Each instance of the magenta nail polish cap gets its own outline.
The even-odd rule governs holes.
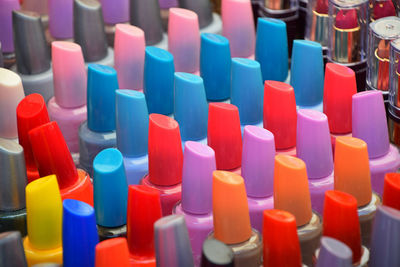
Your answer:
[[[12,10],[18,10],[20,9],[20,5],[18,0],[1,0],[0,3],[0,41],[2,45],[2,49],[4,53],[9,53],[14,51],[13,35],[12,22]]]
[[[388,129],[384,104],[382,93],[379,91],[373,90],[375,91],[366,91],[355,94],[352,98],[352,136],[364,140],[367,144],[369,158],[377,158],[385,155],[388,153],[390,144],[389,143]]]
[[[340,241],[330,237],[321,237],[321,245],[316,266],[317,267],[352,267],[352,251],[347,245]]]
[[[272,196],[273,192],[273,187],[275,148],[274,135],[269,131],[263,128],[258,127],[256,126],[248,125],[244,127],[243,140],[242,165],[241,174],[244,179],[247,195],[253,197],[265,197]]]
[[[204,144],[198,142],[188,141],[185,144],[183,165],[182,186],[182,208],[185,212],[193,214],[209,214],[212,210],[212,172],[216,170],[215,152],[212,148]]]
[[[301,109],[297,111],[297,136],[296,140],[297,148],[297,157],[303,160],[306,164],[307,174],[310,179],[316,179],[328,176],[333,172],[333,160],[331,140],[327,116],[321,112],[307,109]]]
[[[49,22],[49,30],[52,37],[59,39],[66,39],[73,38],[73,0],[48,0]]]
[[[107,24],[115,24],[129,21],[129,0],[100,0],[102,7],[104,22]]]

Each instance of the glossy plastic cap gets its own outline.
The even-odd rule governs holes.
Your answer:
[[[68,39],[73,38],[73,0],[48,0],[48,9],[49,31],[51,36],[57,39]]]
[[[352,251],[347,245],[340,241],[336,239],[329,237],[321,237],[321,246],[320,248],[317,262],[316,267],[352,267]]]
[[[201,267],[234,267],[234,255],[233,250],[222,242],[215,239],[206,239],[203,244],[202,249]]]
[[[114,24],[128,22],[130,14],[129,13],[129,0],[101,0],[100,2],[102,6],[103,15],[104,21],[107,24]]]
[[[0,262],[1,266],[27,267],[27,265],[22,242],[20,232],[16,231],[6,232],[0,233]]]
[[[391,207],[395,209],[400,210],[400,174],[398,173],[387,173],[385,176],[383,194],[383,205]]]
[[[126,267],[130,267],[129,257],[129,252],[127,242],[125,238],[114,238],[107,240],[105,240],[96,245],[95,254],[95,267],[108,267],[113,266]]]

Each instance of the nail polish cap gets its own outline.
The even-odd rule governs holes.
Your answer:
[[[195,73],[195,72],[199,71],[200,59],[200,38],[198,18],[196,13],[187,9],[177,8],[172,8],[169,10],[168,29],[168,50],[174,55],[175,70],[181,72]]]
[[[21,79],[17,74],[9,70],[4,68],[0,68],[0,114],[15,114],[18,103],[25,97]],[[7,138],[16,138],[18,134],[17,129],[17,119],[15,115],[11,116],[0,116],[0,137]]]
[[[2,266],[26,267],[27,265],[25,256],[24,249],[21,238],[21,235],[19,231],[10,231],[1,233],[0,234],[0,255]]]
[[[327,115],[330,129],[330,132],[334,134],[344,134],[351,133],[352,129],[352,96],[357,93],[357,87],[355,73],[352,69],[343,65],[332,63],[327,63],[325,71],[323,111]]]
[[[67,199],[63,201],[63,257],[63,264],[65,267],[76,266],[94,266],[95,260],[95,248],[98,242],[99,242],[96,224],[94,209],[87,203],[72,199]]]
[[[174,59],[171,53],[158,47],[148,46],[145,50],[144,81],[144,91],[146,98],[149,113],[158,113],[166,115],[172,114],[174,110]]]
[[[302,262],[296,224],[295,216],[288,212],[276,209],[272,209],[263,211],[263,254],[264,266],[295,266],[299,267],[302,266]]]
[[[323,113],[315,110],[305,109],[300,109],[297,113],[297,139],[296,141],[297,145],[296,149],[297,157],[303,160],[306,165],[308,177],[311,179],[316,179],[329,176],[333,170],[333,164],[332,147],[327,116]]]
[[[33,181],[26,186],[26,200],[27,222],[27,226],[29,242],[32,247],[38,250],[48,250],[60,248],[62,244],[62,204],[60,192],[58,186],[56,175],[50,175]]]
[[[4,53],[9,53],[14,52],[13,32],[12,19],[12,10],[19,10],[20,8],[20,4],[18,0],[5,0],[0,2],[0,25],[2,25],[2,27],[0,27],[0,41],[2,45],[2,49]]]
[[[140,28],[145,32],[146,45],[153,45],[159,43],[163,38],[163,32],[162,23],[159,4],[158,0],[130,0],[130,24],[131,24]]]
[[[111,67],[97,64],[88,64],[88,71],[87,94],[87,121],[89,129],[95,132],[105,132],[114,131],[116,127],[115,124],[115,109],[116,95],[115,91],[119,88],[118,83],[116,70]]]
[[[200,71],[201,75],[204,81],[208,101],[223,100],[230,98],[231,76],[231,57],[228,39],[220,35],[208,33],[201,33]]]
[[[148,149],[149,159],[149,179],[153,184],[163,186],[172,186],[181,183],[182,177],[183,154],[182,149],[179,127],[178,123],[173,119],[167,116],[159,114],[151,114],[149,117],[149,145]]]
[[[366,205],[371,201],[372,195],[370,169],[368,157],[367,144],[361,139],[350,137],[336,137],[334,167],[334,188],[352,195],[357,199],[357,203],[359,207]]]
[[[323,219],[323,236],[332,237],[344,243],[352,250],[353,256],[353,264],[359,261],[362,253],[361,240],[360,227],[357,209],[357,199],[350,194],[334,190],[329,190],[325,192]]]
[[[55,101],[60,106],[64,108],[75,108],[83,106],[86,104],[86,92],[87,80],[86,69],[81,47],[77,44],[71,42],[59,41],[55,41],[51,43],[52,49],[52,63]]]
[[[73,38],[73,6],[74,0],[48,0],[48,11],[49,29],[51,36],[57,39],[69,39]]]
[[[183,215],[169,215],[158,220],[154,223],[156,260],[158,266],[162,267],[173,266],[181,267],[188,266],[194,266],[191,245],[184,217]]]
[[[155,253],[154,246],[154,223],[162,217],[161,205],[159,192],[155,189],[142,185],[129,185],[127,227],[127,237],[130,253],[134,258],[147,257],[154,257]]]
[[[231,170],[241,166],[242,152],[242,138],[240,126],[240,122],[238,108],[232,104],[222,103],[209,103],[208,130],[208,144],[215,152],[217,169],[224,170]]]
[[[130,258],[127,242],[125,238],[120,237],[118,238],[112,238],[101,242],[96,245],[95,254],[95,267],[106,267],[113,266],[126,267],[130,267],[129,257]]]
[[[232,58],[232,67],[231,76],[232,80],[231,87],[231,103],[237,106],[239,111],[241,125],[256,124],[262,122],[263,118],[263,97],[264,93],[263,86],[263,82],[259,63],[254,60],[243,58]]]
[[[242,165],[241,174],[245,183],[247,195],[251,197],[266,197],[274,195],[273,194],[274,164],[275,152],[275,143],[273,134],[267,130],[256,126],[248,125],[244,127],[243,142]]]
[[[209,0],[195,0],[197,1],[189,0],[178,0],[179,6],[180,7],[186,9],[188,9],[193,11],[198,14],[200,28],[203,28],[207,26],[212,23],[213,19],[211,4]]]
[[[340,241],[336,239],[329,237],[325,236],[321,238],[321,244],[319,253],[317,261],[316,267],[352,267],[352,251],[347,245]]]
[[[189,141],[185,143],[185,148],[183,164],[182,187],[182,209],[186,212],[192,214],[209,214],[212,210],[212,174],[216,169],[215,154],[212,148],[204,144],[202,144],[197,142]]]
[[[20,101],[16,109],[17,124],[18,130],[18,136],[19,142],[23,149],[26,164],[28,168],[37,171],[37,168],[35,164],[35,160],[33,155],[31,143],[28,136],[29,131],[39,126],[50,122],[50,121],[45,101],[41,95],[36,93],[27,96]]]
[[[371,2],[373,2],[373,5],[372,12],[371,16],[373,20],[377,20],[384,17],[392,16],[396,16],[396,10],[391,0],[376,0]]]
[[[27,182],[25,163],[23,155],[23,147],[11,140],[0,138],[0,170],[1,168],[0,177],[0,211],[13,211],[23,209],[25,208],[25,189]]]
[[[398,236],[400,229],[400,211],[394,209],[386,206],[378,206],[375,216],[375,219],[372,232],[371,243],[371,254],[370,259],[369,266],[399,266],[400,262],[400,258],[398,252],[400,249],[400,242]]]
[[[107,49],[107,41],[104,26],[101,4],[95,0],[74,0],[74,5],[73,9],[74,15],[74,39],[76,43],[80,45],[86,62],[92,62],[97,61],[106,57],[108,52]]]
[[[41,21],[41,17],[36,13],[28,11],[16,11],[14,10],[12,14],[15,51],[17,63],[17,69],[19,73],[28,75],[41,73],[50,69],[50,55],[44,33],[44,29]]]
[[[94,172],[93,177],[94,199],[94,205],[97,224],[106,227],[118,227],[126,224],[127,209],[128,187],[125,172],[122,153],[114,148],[109,148],[101,151],[95,158],[93,162],[93,168]]]
[[[101,0],[100,2],[102,7],[104,22],[107,24],[115,24],[120,23],[129,22],[129,9],[130,3],[129,5],[129,0]]]
[[[386,173],[385,176],[383,194],[383,205],[391,207],[395,209],[400,210],[400,174],[398,173]]]
[[[190,140],[199,140],[207,137],[208,104],[207,101],[204,87],[203,80],[200,76],[188,73],[178,72],[174,73],[175,79],[175,98],[174,117],[180,125],[181,135],[183,141]]]
[[[382,93],[379,91],[375,90],[373,91],[366,91],[355,94],[352,98],[352,133],[353,137],[359,138],[365,141],[368,146],[368,153],[370,158],[377,158],[386,155],[389,150],[389,140],[387,122],[385,108]]]
[[[264,128],[270,131],[274,134],[276,149],[287,149],[296,146],[296,133],[297,119],[296,102],[293,87],[286,83],[275,81],[265,81],[264,92],[264,107],[263,111],[264,123],[263,122]]]
[[[296,219],[297,226],[301,226],[307,224],[310,220],[312,216],[311,202],[307,176],[306,166],[304,161],[298,158],[286,155],[277,155],[275,158],[274,183],[274,208],[287,211],[293,214]]]
[[[223,171],[213,171],[213,207],[214,229],[214,237],[226,244],[237,244],[245,241],[249,239],[252,233],[252,229],[250,223],[249,211],[245,187],[243,178],[239,175],[231,172]]]
[[[41,177],[53,174],[55,174],[57,178],[59,186],[61,190],[74,184],[78,179],[78,173],[66,143],[59,127],[56,122],[50,122],[39,126],[29,131],[29,137],[32,148],[33,155]]]
[[[140,92],[131,90],[119,90],[116,91],[116,127],[117,147],[125,157],[138,157],[147,155],[148,151],[148,138],[149,116],[144,94]]]
[[[206,239],[203,244],[202,249],[201,267],[234,267],[234,255],[233,250],[222,242],[215,239]]]
[[[114,66],[117,71],[120,88],[139,90],[143,90],[144,63],[145,57],[145,39],[143,30],[135,26],[124,24],[117,24],[115,28],[114,55]],[[135,72],[135,76],[131,74]]]

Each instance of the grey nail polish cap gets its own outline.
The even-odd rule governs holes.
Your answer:
[[[207,26],[211,23],[213,19],[212,14],[212,10],[210,0],[179,0],[179,6],[182,8],[188,9],[193,11],[198,14],[199,26],[201,28],[203,28]]]
[[[154,225],[155,237],[156,266],[161,267],[168,267],[172,266],[179,267],[190,267],[194,265],[191,246],[184,217],[181,215],[170,215],[157,220]]]
[[[130,0],[130,22],[131,24],[140,28],[145,32],[146,45],[153,45],[158,43],[162,40],[163,36],[162,22],[161,17],[159,4],[158,0]]]
[[[352,267],[352,251],[347,245],[342,242],[332,238],[328,237],[321,237],[321,244],[319,253],[316,267]]]
[[[13,211],[25,208],[26,203],[25,198],[25,189],[27,182],[26,170],[23,149],[18,143],[8,139],[0,138],[0,211]]]
[[[4,63],[2,51],[2,46],[0,41],[0,68],[3,68],[4,67]]]
[[[376,212],[375,219],[373,227],[371,243],[370,255],[370,261],[368,266],[373,267],[385,267],[400,266],[400,211],[394,209],[386,206],[379,206]]]
[[[107,56],[107,42],[102,12],[101,4],[95,0],[75,0],[73,9],[74,19],[74,39],[76,43],[80,45],[86,62],[92,62],[100,60]]]
[[[29,75],[42,73],[50,69],[50,55],[49,48],[46,41],[43,27],[40,16],[37,13],[23,10],[14,10],[12,13],[13,31],[15,52],[18,72]]]
[[[24,250],[22,243],[21,236],[20,232],[16,231],[6,232],[0,233],[0,266],[26,267],[27,265],[25,257]]]
[[[223,243],[215,239],[208,239],[203,243],[202,252],[201,267],[234,267],[233,259],[234,261],[234,255],[232,249]]]

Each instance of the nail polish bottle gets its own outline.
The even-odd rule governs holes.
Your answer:
[[[124,167],[122,154],[116,148],[109,148],[100,152],[95,158],[93,163],[94,173],[93,178],[94,200],[94,204],[96,219],[98,233],[100,241],[117,237],[122,237],[126,236],[126,227],[128,188]]]
[[[96,228],[96,223],[94,209],[86,203],[72,199],[67,199],[63,201],[63,218],[62,229],[63,241],[62,239],[63,247],[63,267],[95,267],[95,248],[99,241]]]
[[[88,173],[80,169],[76,169],[73,160],[59,128],[56,122],[51,122],[32,129],[29,133],[29,138],[31,142],[33,155],[38,168],[40,177],[42,177],[53,174],[57,176],[58,183],[62,199],[75,199],[83,201],[93,206],[93,187]]]
[[[202,250],[201,267],[234,267],[234,255],[233,250],[223,243],[215,239],[208,239],[203,243]]]
[[[174,117],[179,124],[181,132],[182,146],[187,140],[196,141],[207,145],[207,132],[208,106],[202,77],[193,74],[181,72],[177,72],[174,74],[175,78],[175,98]]]
[[[42,96],[39,94],[34,93],[23,98],[19,103],[16,109],[16,113],[18,130],[18,135],[19,143],[23,148],[24,155],[26,168],[27,172],[28,183],[40,177],[38,171],[32,151],[32,148],[28,133],[31,130],[39,126],[50,122],[49,116],[47,111],[46,104]]]
[[[238,109],[237,107],[231,104],[223,103],[209,103],[208,130],[208,145],[215,151],[216,163],[217,169],[231,171],[240,174],[242,155],[242,137],[240,127],[240,121]]]
[[[350,194],[335,190],[330,190],[325,193],[323,221],[323,236],[336,239],[342,242],[352,250],[352,262],[353,266],[366,267],[369,259],[369,250],[364,246],[362,246],[361,241],[359,217],[357,214],[357,199]]]
[[[114,44],[114,40],[117,23],[122,23],[129,24],[130,17],[129,10],[129,0],[117,0],[119,1],[111,0],[101,0],[100,3],[101,3],[104,22],[105,24],[105,30],[107,38],[108,45],[113,48]]]
[[[324,68],[322,54],[322,48],[321,44],[312,41],[302,40],[294,40],[291,61],[291,72],[290,83],[293,87],[295,92],[296,102],[299,108],[313,109],[322,112],[323,110],[323,100],[324,78]]]
[[[34,93],[38,93],[42,95],[46,103],[54,95],[53,82],[53,76],[50,59],[50,54],[44,34],[44,30],[39,14],[28,11],[16,11],[14,10],[12,15],[13,25],[13,31],[16,59],[16,69],[15,71],[21,78],[24,89],[25,95],[28,95]]]
[[[198,17],[196,13],[190,10],[179,8],[171,8],[169,12],[168,31],[168,49],[174,57],[175,71],[178,72],[185,72],[199,75],[200,67],[200,38]]]
[[[377,91],[357,93],[352,98],[352,132],[354,137],[359,138],[366,142],[368,150],[369,159],[369,163],[371,171],[371,181],[373,189],[376,192],[380,195],[382,195],[383,189],[384,177],[385,173],[396,172],[400,166],[400,154],[397,148],[389,142],[387,123],[385,109],[381,92]]]
[[[0,232],[11,231],[19,231],[23,237],[26,235],[26,229],[25,188],[27,181],[25,164],[23,156],[23,148],[13,141],[6,139],[0,138],[0,183],[1,187],[0,202]],[[0,258],[0,264],[1,262],[1,256]]]
[[[182,180],[182,201],[175,206],[173,212],[175,214],[180,214],[184,215],[189,234],[195,265],[200,266],[202,246],[208,235],[213,230],[212,201],[212,172],[216,170],[215,155],[214,151],[207,145],[192,141],[188,141],[185,145]]]
[[[243,179],[240,175],[231,172],[223,171],[213,171],[213,203],[214,231],[210,233],[208,239],[216,239],[228,245],[234,251],[234,262],[236,267],[249,266],[260,266],[262,255],[262,242],[261,237],[257,230],[251,228],[248,204],[247,200],[245,187]]]
[[[281,210],[272,209],[263,211],[263,267],[283,266],[302,267],[302,262],[296,224],[295,216],[288,212]]]
[[[108,148],[116,147],[115,118],[115,111],[116,95],[115,91],[119,89],[116,70],[107,66],[91,64],[88,67],[87,98],[87,121],[81,124],[79,131],[79,147],[80,153],[79,166],[90,174],[94,173],[92,165],[95,157],[101,150]]]
[[[52,43],[53,78],[54,82],[54,97],[49,100],[48,105],[50,119],[57,122],[67,143],[69,149],[75,162],[79,162],[79,126],[87,119],[86,93],[87,79],[85,66],[81,48],[79,45],[71,42],[57,41]]]
[[[385,176],[383,195],[383,199],[382,204],[398,210],[400,210],[400,174],[398,173],[387,173]]]
[[[277,154],[285,154],[293,156],[296,156],[296,133],[297,119],[296,102],[293,87],[286,83],[275,81],[265,81],[264,92],[263,122],[264,128],[268,130],[274,134],[275,144]]]
[[[103,241],[97,244],[95,250],[95,267],[108,267],[112,266],[127,267],[131,266],[129,262],[129,252],[127,242],[125,238],[114,238],[107,240]]]
[[[162,217],[161,210],[160,194],[156,189],[144,186],[145,185],[129,185],[128,202],[127,227],[127,237],[130,254],[130,262],[131,266],[155,266],[154,231],[154,223]]]
[[[171,53],[163,49],[151,46],[147,46],[145,50],[144,80],[143,87],[149,112],[149,114],[153,113],[157,113],[169,116],[173,115],[174,109],[174,59]]]
[[[11,67],[16,63],[14,44],[13,40],[12,11],[20,9],[20,4],[18,0],[10,0],[6,1],[0,1],[0,25],[3,25],[0,29],[0,42],[2,45],[2,55],[4,58],[4,65],[7,69]]]
[[[148,137],[149,117],[145,97],[143,93],[131,90],[119,90],[116,91],[116,126],[117,146],[118,150],[122,152],[127,182],[129,184],[139,184],[140,180],[148,173]]]
[[[48,27],[45,32],[47,41],[49,45],[54,41],[73,41],[73,0],[48,0]]]
[[[347,245],[340,241],[336,239],[329,237],[321,237],[321,246],[319,250],[318,260],[315,267],[352,267],[352,251]]]
[[[231,94],[230,90],[231,86],[231,57],[228,39],[220,35],[207,33],[201,34],[200,66],[200,74],[204,81],[207,99],[209,101],[228,102]]]
[[[27,265],[21,238],[21,234],[17,231],[12,231],[8,232],[4,232],[0,233],[0,265],[3,266],[26,267]]]
[[[114,66],[117,72],[120,88],[142,91],[143,89],[144,63],[145,57],[145,39],[143,30],[135,26],[124,24],[117,24],[115,27],[114,56]]]
[[[398,253],[400,246],[398,237],[400,229],[400,211],[384,206],[379,206],[377,210],[374,225],[371,243],[371,253],[370,260],[367,266],[376,267],[381,267],[400,266],[400,257]]]
[[[245,183],[248,203],[250,216],[251,226],[260,233],[262,233],[263,216],[263,211],[274,207],[273,200],[273,184],[274,170],[275,144],[274,137],[272,133],[260,127],[248,125],[244,127],[243,142],[242,165],[241,174]]]
[[[323,204],[325,195],[325,191],[334,189],[334,170],[331,141],[329,131],[328,119],[326,115],[318,111],[306,109],[300,109],[297,113],[297,157],[303,160],[306,166],[311,199],[312,209],[322,215],[323,209]]]
[[[81,46],[86,63],[93,63],[112,67],[114,64],[114,52],[112,48],[107,46],[107,37],[105,31],[101,5],[97,0],[74,0],[73,12],[74,16],[73,22],[74,30],[74,42]]]
[[[149,119],[149,139],[148,144],[149,166],[149,172],[140,182],[147,187],[155,188],[155,189],[159,190],[163,217],[172,214],[173,207],[181,198],[181,185],[182,175],[183,155],[179,127],[178,123],[173,119],[167,116],[159,114],[150,114]]]
[[[62,242],[62,202],[56,176],[50,175],[36,180],[28,184],[26,188],[26,199],[27,221],[28,236],[24,239],[23,244],[28,265],[31,266],[40,263],[52,262],[62,264],[63,251]]]

